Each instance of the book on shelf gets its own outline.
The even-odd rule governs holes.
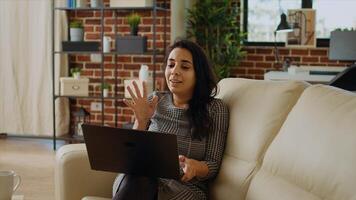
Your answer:
[[[67,7],[70,8],[76,8],[76,0],[67,0]]]

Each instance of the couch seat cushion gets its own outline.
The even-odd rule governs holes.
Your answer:
[[[356,199],[356,94],[328,86],[319,85],[315,85],[306,89],[288,116],[280,131],[266,152],[261,168],[253,179],[248,191],[247,199],[260,200],[301,200],[347,200]]]

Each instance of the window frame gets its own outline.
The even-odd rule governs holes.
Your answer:
[[[248,0],[240,0],[243,1],[242,13],[243,15],[243,22],[242,29],[245,34],[245,38],[243,44],[246,46],[274,46],[275,44],[275,42],[265,42],[263,41],[259,42],[255,42],[247,41],[248,33]],[[329,38],[316,38],[316,47],[329,47]],[[313,2],[313,0],[301,0],[301,8],[312,8]],[[285,42],[276,42],[276,45],[281,47],[285,47],[286,46]]]

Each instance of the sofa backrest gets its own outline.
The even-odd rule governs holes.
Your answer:
[[[288,116],[280,131],[266,152],[261,169],[257,173],[252,180],[246,199],[261,200],[319,200],[323,199],[328,200],[356,200],[356,94],[328,86],[315,85],[306,89]]]
[[[229,106],[230,117],[229,128],[226,146],[220,171],[216,179],[210,186],[210,199],[245,199],[246,194],[251,178],[259,167],[265,151],[279,130],[289,112],[292,108],[303,91],[309,85],[305,83],[293,81],[285,82],[267,81],[233,78],[228,78],[219,82],[219,90],[218,98],[220,98]]]

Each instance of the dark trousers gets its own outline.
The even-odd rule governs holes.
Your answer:
[[[157,178],[142,177],[131,175],[125,175],[121,182],[115,195],[112,200],[155,200],[157,199],[158,191],[158,182]]]

